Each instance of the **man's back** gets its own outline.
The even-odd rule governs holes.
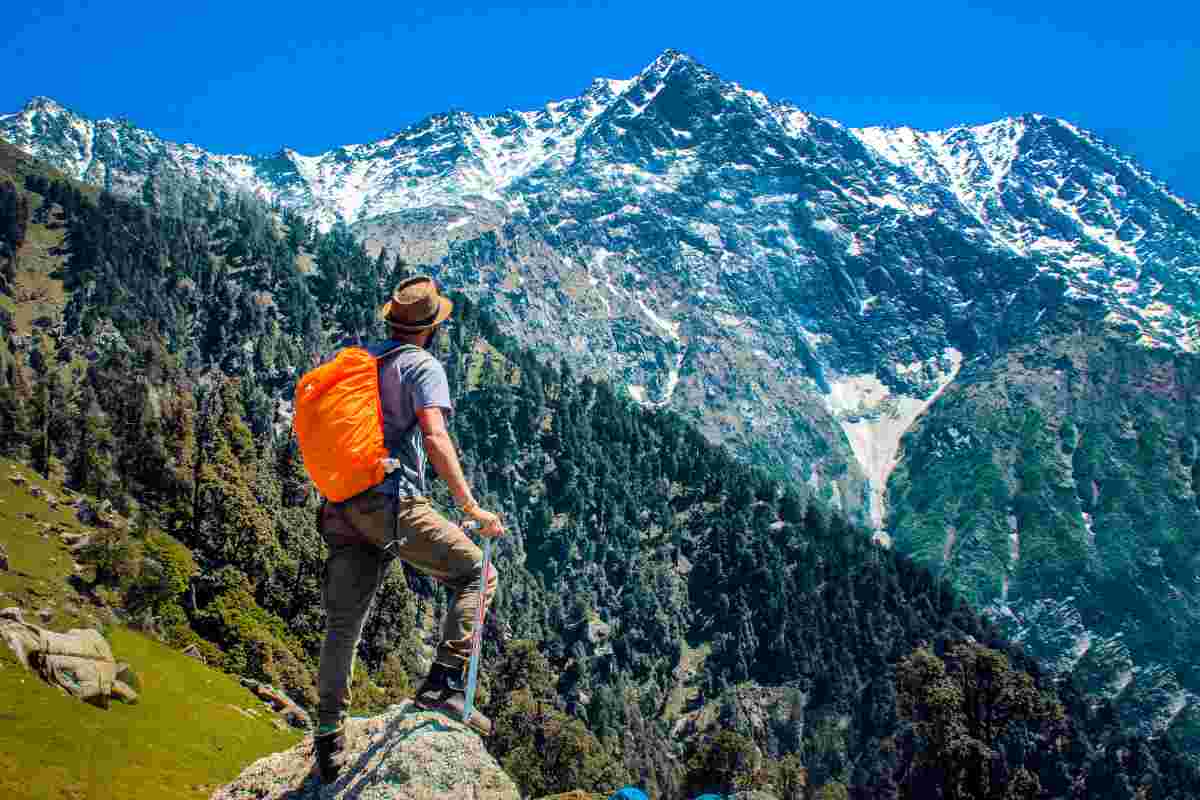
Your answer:
[[[380,367],[380,389],[383,418],[384,440],[391,457],[401,462],[401,468],[393,471],[377,490],[399,497],[428,496],[426,477],[426,457],[417,423],[416,409],[433,406],[449,412],[453,409],[445,369],[436,358],[424,349],[411,346],[382,360]],[[367,348],[372,354],[378,356],[403,345],[395,340],[388,340]]]

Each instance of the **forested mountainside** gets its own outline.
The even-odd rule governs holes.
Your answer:
[[[1184,468],[1167,462],[1144,466],[1136,449],[1063,427],[1082,397],[1099,410],[1136,407],[1118,378],[1059,392],[1054,369],[1025,369],[1022,355],[1044,338],[1114,351],[1133,374],[1154,373],[1165,351],[1181,365],[1175,403],[1158,406],[1165,454],[1186,452],[1196,434],[1194,364],[1200,339],[1200,210],[1104,139],[1065,120],[1032,113],[943,131],[845,127],[717,75],[682,52],[667,51],[629,80],[597,79],[577,96],[526,111],[436,114],[382,139],[307,156],[285,148],[269,156],[223,155],[164,140],[126,120],[90,120],[44,97],[0,119],[0,134],[77,178],[182,214],[189,186],[254,193],[320,227],[344,222],[369,252],[420,264],[485,307],[502,332],[580,375],[605,379],[643,406],[672,408],[745,461],[809,486],[819,498],[940,571],[1016,637],[1037,648],[1060,670],[1124,630],[1112,689],[1127,723],[1184,737],[1195,752],[1200,679],[1168,632],[1193,628],[1200,584],[1183,573],[1155,578],[1153,544],[1144,565],[1103,541],[1173,542],[1177,558],[1196,528],[1185,512],[1196,496],[1194,484],[1152,477]],[[943,447],[925,436],[939,425],[913,423],[948,394],[976,392],[982,374],[1003,398],[1009,431],[995,431],[994,403],[955,401],[953,429],[996,451],[932,463]],[[1012,469],[1024,448],[1018,422],[1027,418],[1063,485],[1092,481],[1115,515],[1104,520],[1069,489],[1024,488]],[[990,499],[978,515],[963,516],[961,498],[940,493],[932,506],[916,482],[927,471],[943,486],[962,486],[959,467],[985,470]],[[1173,534],[1116,533],[1142,513],[1126,504],[1174,510]],[[1048,443],[1076,436],[1098,458],[1070,476]],[[1135,475],[1138,491],[1104,494]],[[1100,429],[1118,418],[1083,411]],[[1093,518],[1098,547],[1089,549],[1086,515]],[[1040,385],[1009,393],[1004,384]]]
[[[1166,733],[1192,749],[1197,745],[1197,706],[1200,560],[1200,359],[1194,354],[1147,349],[1104,326],[1102,309],[1060,313],[1037,340],[1025,341],[998,359],[969,367],[903,439],[904,457],[890,487],[890,529],[898,548],[940,568],[978,608],[987,605],[1005,631],[1053,669],[1074,674],[1078,685],[1113,699],[1124,723],[1147,732]]]
[[[463,295],[440,352],[456,393],[452,429],[472,481],[487,503],[503,510],[514,531],[498,545],[502,587],[485,659],[485,709],[499,722],[493,752],[530,794],[572,788],[605,789],[628,776],[664,799],[712,789],[764,786],[789,797],[848,791],[853,797],[1114,797],[1186,797],[1200,786],[1195,765],[1167,738],[1143,739],[1122,734],[1109,703],[1051,678],[929,571],[880,546],[801,485],[782,482],[734,458],[667,409],[642,409],[609,385],[536,358]],[[278,683],[309,704],[321,625],[319,586],[323,548],[315,529],[316,498],[304,476],[288,421],[288,399],[297,374],[349,335],[368,333],[380,296],[409,266],[385,254],[369,258],[343,227],[321,234],[294,214],[272,212],[248,198],[192,192],[169,214],[102,194],[94,200],[71,183],[17,170],[20,156],[4,148],[0,165],[15,180],[1,229],[17,232],[3,319],[0,443],[45,475],[110,503],[87,551],[89,591],[176,646],[196,645],[213,665]],[[402,696],[423,670],[430,623],[443,599],[429,582],[395,568],[368,622],[357,685],[360,709]]]

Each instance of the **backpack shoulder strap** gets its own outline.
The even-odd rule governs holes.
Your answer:
[[[411,352],[416,351],[424,353],[430,359],[436,358],[430,353],[429,353],[422,348],[412,344],[405,343],[389,349],[377,356],[376,361],[380,364],[389,359],[404,352]],[[419,420],[414,419],[413,423],[404,431],[405,436],[410,433],[419,425]]]
[[[392,347],[375,357],[379,363],[403,352],[422,351],[424,349],[412,344],[405,343]]]

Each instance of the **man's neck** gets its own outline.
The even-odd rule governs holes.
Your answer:
[[[399,343],[411,345],[423,348],[427,339],[424,334],[417,335],[407,334],[398,334],[392,333],[391,340]]]

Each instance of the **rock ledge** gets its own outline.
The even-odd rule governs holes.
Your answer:
[[[436,798],[469,798],[473,800],[521,800],[517,787],[485,749],[481,738],[468,728],[443,714],[418,710],[407,701],[369,719],[352,719],[348,724],[347,749],[343,756],[342,774],[334,785],[323,788],[316,774],[311,735],[287,751],[268,756],[249,766],[235,781],[214,793],[211,800],[432,800]]]

